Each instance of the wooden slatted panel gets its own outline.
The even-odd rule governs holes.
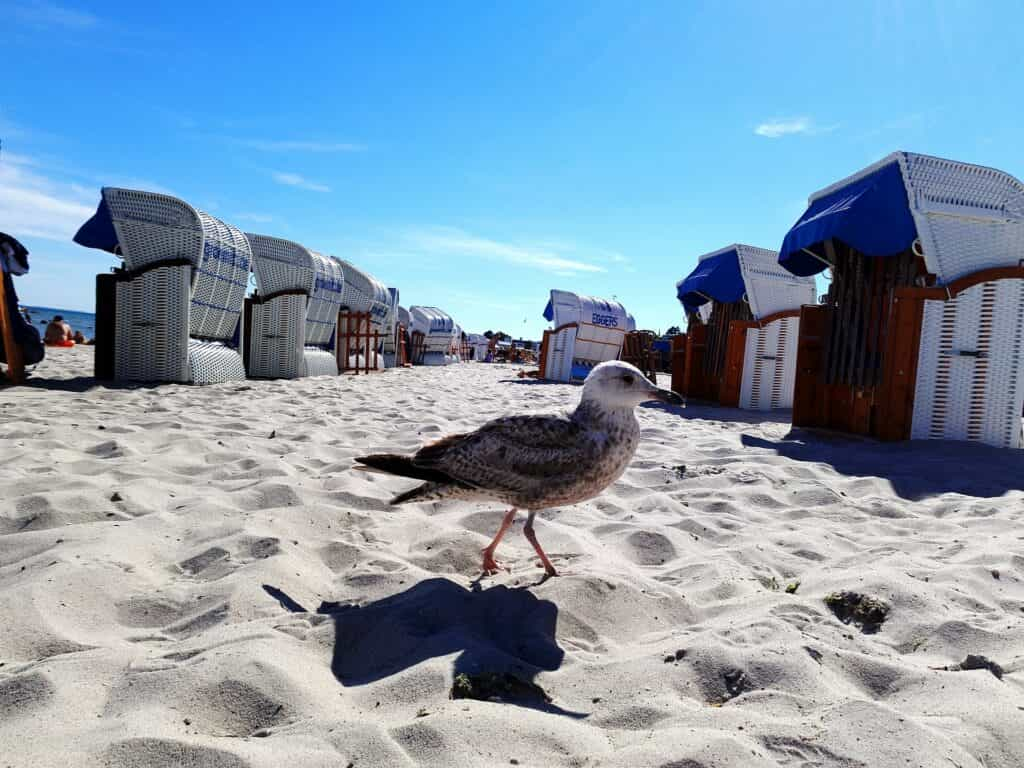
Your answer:
[[[895,298],[893,313],[886,338],[885,363],[885,375],[878,391],[876,421],[873,434],[883,440],[902,440],[910,438],[913,416],[913,407],[924,306],[923,300],[914,298]]]
[[[824,397],[825,362],[829,308],[822,306],[806,305],[801,308],[797,352],[792,421],[794,426],[809,427],[826,426],[818,408]]]
[[[718,399],[721,405],[732,407],[738,407],[740,398],[746,343],[746,330],[754,324],[735,320],[730,326],[726,344],[724,368],[722,375]]]

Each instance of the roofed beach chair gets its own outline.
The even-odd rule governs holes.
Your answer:
[[[470,351],[471,359],[478,362],[482,361],[486,358],[490,345],[490,340],[482,334],[472,333],[468,335],[467,341]]]
[[[539,377],[556,381],[570,382],[583,381],[594,366],[601,362],[618,359],[623,346],[624,335],[627,331],[635,329],[635,323],[622,305],[616,301],[581,295],[566,291],[552,290],[543,315],[555,327],[544,332],[539,359]]]
[[[436,307],[412,306],[409,310],[411,321],[411,333],[416,337],[413,344],[415,355],[412,363],[434,366],[447,365],[450,361],[453,336],[456,325],[451,316]]]
[[[285,239],[246,233],[252,252],[257,292],[248,303],[246,365],[249,375],[254,377],[283,378],[339,374],[335,353],[335,333],[344,285],[344,276],[340,262]]]
[[[340,310],[338,334],[339,342],[338,353],[341,369],[375,369],[382,366],[384,356],[378,357],[385,334],[385,329],[392,299],[386,286],[367,272],[344,260],[339,260],[345,276],[345,283]]]
[[[125,268],[97,278],[97,375],[121,380],[212,383],[246,378],[239,343],[239,322],[247,289],[251,255],[248,242],[240,230],[170,195],[109,187],[103,189],[97,212],[81,227],[73,240],[84,246],[104,250],[122,257]]]
[[[824,306],[806,306],[802,313],[793,423],[869,435],[886,440],[937,438],[978,441],[996,446],[1022,448],[1021,418],[1024,384],[1024,184],[1001,170],[899,151],[849,177],[811,195],[808,208],[785,237],[779,256],[780,265],[796,275],[811,275],[830,268],[833,278]]]
[[[687,349],[682,382],[673,382],[673,389],[686,396],[713,400],[728,406],[761,410],[792,408],[800,307],[815,300],[814,278],[796,276],[779,267],[777,252],[745,245],[735,244],[700,257],[694,271],[677,285],[677,297],[692,320],[687,333]]]

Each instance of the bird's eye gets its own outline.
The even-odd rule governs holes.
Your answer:
[[[622,377],[622,379],[626,386],[631,386],[634,382],[634,376],[627,374]]]

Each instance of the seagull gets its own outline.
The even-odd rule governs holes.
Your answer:
[[[657,400],[676,406],[684,402],[677,393],[655,386],[637,367],[617,360],[597,364],[585,379],[579,404],[572,414],[512,416],[492,420],[473,432],[452,435],[425,446],[412,455],[378,454],[355,458],[359,469],[422,480],[422,484],[391,499],[391,505],[449,499],[497,501],[511,506],[491,543],[483,551],[482,571],[489,576],[500,569],[493,555],[519,509],[529,512],[524,533],[538,555],[548,577],[559,575],[537,540],[533,522],[538,511],[593,499],[622,475],[635,454],[641,432],[633,408],[643,402]]]

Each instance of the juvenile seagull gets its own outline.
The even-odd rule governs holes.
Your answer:
[[[453,435],[426,446],[413,455],[377,454],[355,459],[366,468],[426,482],[393,498],[391,504],[447,499],[497,500],[511,506],[494,538],[483,552],[483,572],[491,575],[499,570],[493,554],[520,508],[529,512],[524,532],[550,577],[558,574],[538,542],[533,525],[538,510],[581,502],[595,497],[624,473],[637,448],[640,430],[633,408],[644,401],[657,400],[678,406],[683,398],[650,382],[636,367],[617,360],[598,364],[585,379],[580,403],[571,415],[510,416],[490,421],[474,432]]]

